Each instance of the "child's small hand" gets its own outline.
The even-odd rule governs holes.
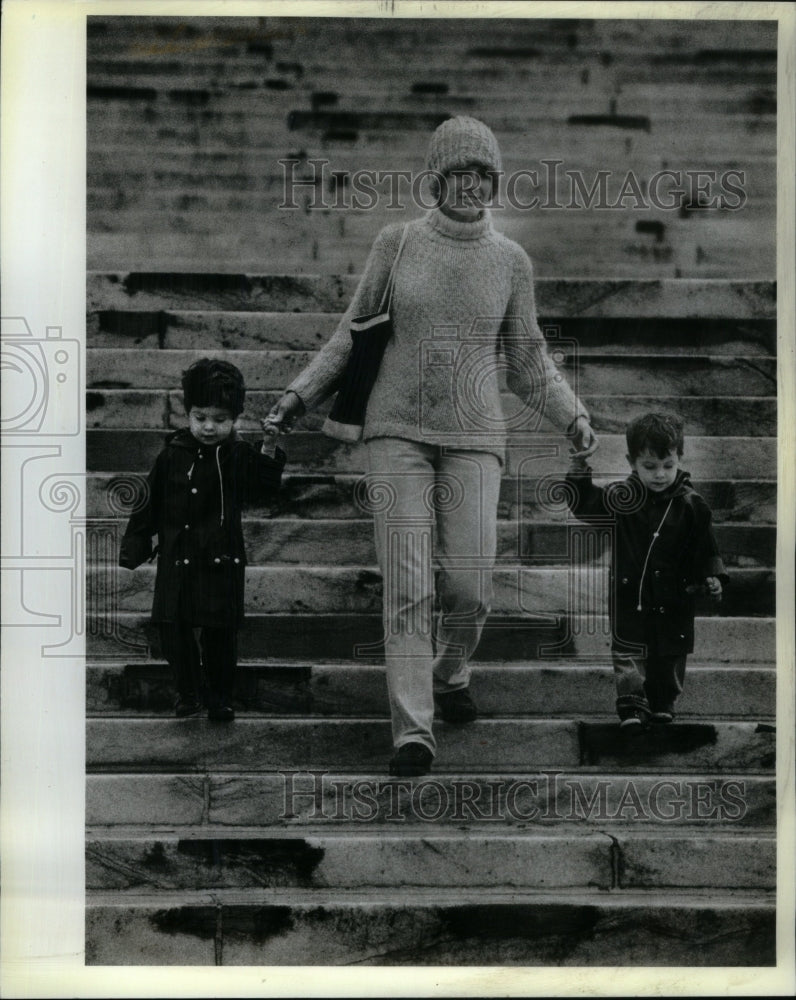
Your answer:
[[[261,449],[262,453],[274,457],[280,432],[279,426],[270,415],[261,421],[261,426],[263,433],[263,440]]]
[[[574,472],[578,472],[585,471],[589,469],[587,458],[587,453],[577,451],[572,447],[569,452],[570,456],[570,469]]]
[[[705,579],[705,585],[708,595],[717,601],[721,601],[722,591],[722,586],[719,578],[710,576]]]

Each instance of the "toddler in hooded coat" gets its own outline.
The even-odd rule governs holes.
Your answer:
[[[237,436],[234,425],[244,406],[245,386],[240,370],[226,361],[202,358],[182,374],[182,390],[190,426],[169,436],[149,475],[146,501],[131,517],[121,544],[119,564],[131,570],[158,555],[152,618],[159,628],[162,651],[173,670],[176,687],[176,716],[194,715],[202,710],[201,695],[204,686],[209,718],[220,722],[234,719],[232,699],[237,658],[237,634],[244,615],[244,582],[246,559],[241,521],[243,505],[267,501],[278,490],[286,456],[267,432],[259,450]],[[158,535],[157,549],[152,550],[152,536]]]

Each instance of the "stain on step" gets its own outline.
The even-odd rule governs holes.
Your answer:
[[[179,854],[199,861],[209,867],[224,866],[230,868],[242,867],[256,871],[263,884],[297,880],[299,885],[309,885],[315,872],[325,855],[324,848],[310,845],[306,840],[291,838],[263,838],[253,839],[232,838],[228,839],[180,839],[177,848]]]
[[[715,725],[698,723],[676,723],[670,726],[651,727],[631,737],[621,731],[618,723],[578,723],[581,764],[599,764],[602,760],[626,757],[637,760],[645,760],[671,754],[686,754],[716,744],[718,736]]]

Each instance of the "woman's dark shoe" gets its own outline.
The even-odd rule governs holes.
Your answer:
[[[430,772],[433,753],[423,744],[415,742],[410,742],[400,746],[391,759],[389,765],[389,771],[391,775],[403,777],[424,775]]]
[[[201,712],[203,707],[195,696],[191,697],[181,696],[178,695],[175,702],[175,714],[177,718],[183,718],[195,715]]]
[[[464,724],[476,720],[478,715],[477,709],[467,687],[449,692],[435,694],[435,701],[438,711],[438,715],[446,722],[457,724]]]
[[[224,703],[220,703],[209,708],[207,717],[210,721],[225,722],[230,722],[235,720],[235,712],[231,705]]]

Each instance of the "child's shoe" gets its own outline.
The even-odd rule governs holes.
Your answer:
[[[637,709],[627,709],[620,718],[620,729],[628,733],[639,732],[646,725],[647,719],[647,714],[641,710]]]
[[[178,718],[183,718],[195,715],[201,712],[203,707],[195,695],[190,696],[178,695],[175,702],[175,716]]]
[[[389,762],[389,771],[390,775],[403,777],[424,775],[430,772],[433,755],[431,750],[423,744],[416,742],[409,742],[400,746]]]
[[[435,694],[435,701],[439,716],[446,722],[457,724],[463,724],[471,722],[477,719],[477,709],[467,687],[447,692]]]

